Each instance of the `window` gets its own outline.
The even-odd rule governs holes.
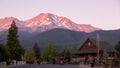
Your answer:
[[[92,45],[90,44],[92,43],[88,42],[88,46]]]

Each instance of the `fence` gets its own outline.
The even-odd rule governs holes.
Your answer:
[[[17,61],[17,64],[15,65],[25,65],[26,63],[26,61]]]
[[[6,62],[4,61],[5,62],[0,62],[0,66],[6,66]]]

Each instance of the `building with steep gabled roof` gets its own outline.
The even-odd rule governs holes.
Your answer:
[[[89,38],[82,44],[82,45],[78,50],[78,51],[73,54],[74,58],[79,58],[79,61],[81,59],[85,59],[85,57],[96,57],[96,58],[101,60],[106,59],[114,59],[115,57],[115,51],[113,46],[108,43],[107,43],[103,41],[99,41],[99,46],[97,45],[97,41],[93,39]]]

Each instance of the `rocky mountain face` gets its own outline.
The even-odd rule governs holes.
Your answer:
[[[42,13],[30,19],[25,21],[21,21],[13,17],[7,17],[3,19],[0,19],[0,31],[7,30],[10,26],[13,20],[15,20],[16,23],[19,29],[24,31],[35,32],[41,32],[49,30],[56,28],[68,29],[69,30],[79,31],[88,32],[86,33],[92,32],[97,30],[101,30],[100,28],[94,27],[90,25],[82,24],[78,24],[73,22],[69,19],[65,17],[59,16],[49,13]]]

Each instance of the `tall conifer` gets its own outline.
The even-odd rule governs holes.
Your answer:
[[[115,46],[116,54],[117,54],[117,58],[120,58],[120,40]]]
[[[36,58],[37,62],[40,62],[40,49],[37,43],[35,43],[35,45],[33,47],[34,54]]]
[[[11,26],[8,31],[7,44],[6,44],[9,50],[10,54],[11,60],[22,60],[22,56],[24,52],[24,51],[20,44],[18,37],[18,29],[14,20],[11,25]]]

